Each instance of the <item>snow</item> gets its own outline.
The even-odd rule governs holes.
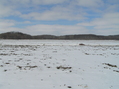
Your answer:
[[[92,40],[0,40],[0,89],[70,89],[68,88],[75,89],[118,89],[119,87],[119,41],[109,40],[98,40],[100,41]],[[82,43],[83,45],[78,45]]]

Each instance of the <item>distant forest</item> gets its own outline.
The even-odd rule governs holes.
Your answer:
[[[119,35],[114,35],[104,36],[100,35],[88,34],[84,34],[70,35],[57,36],[53,35],[38,35],[34,36],[27,34],[19,32],[8,32],[0,34],[0,39],[55,39],[59,40],[57,39],[62,40],[119,40]]]

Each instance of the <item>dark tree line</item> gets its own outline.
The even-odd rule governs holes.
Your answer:
[[[87,34],[73,35],[67,35],[61,36],[47,35],[41,35],[33,36],[19,32],[6,32],[8,33],[4,33],[0,34],[0,39],[59,39],[74,40],[119,40],[119,35],[115,35],[103,36],[99,35]]]

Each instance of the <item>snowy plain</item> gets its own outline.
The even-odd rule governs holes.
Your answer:
[[[119,89],[119,41],[109,40],[97,40],[99,41],[93,40],[0,40],[0,89]]]

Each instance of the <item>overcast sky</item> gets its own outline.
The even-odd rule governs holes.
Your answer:
[[[0,0],[0,33],[2,33],[12,31],[17,31],[34,35],[49,34],[54,35],[81,34],[88,34],[107,35],[115,35],[119,34],[119,0]]]

